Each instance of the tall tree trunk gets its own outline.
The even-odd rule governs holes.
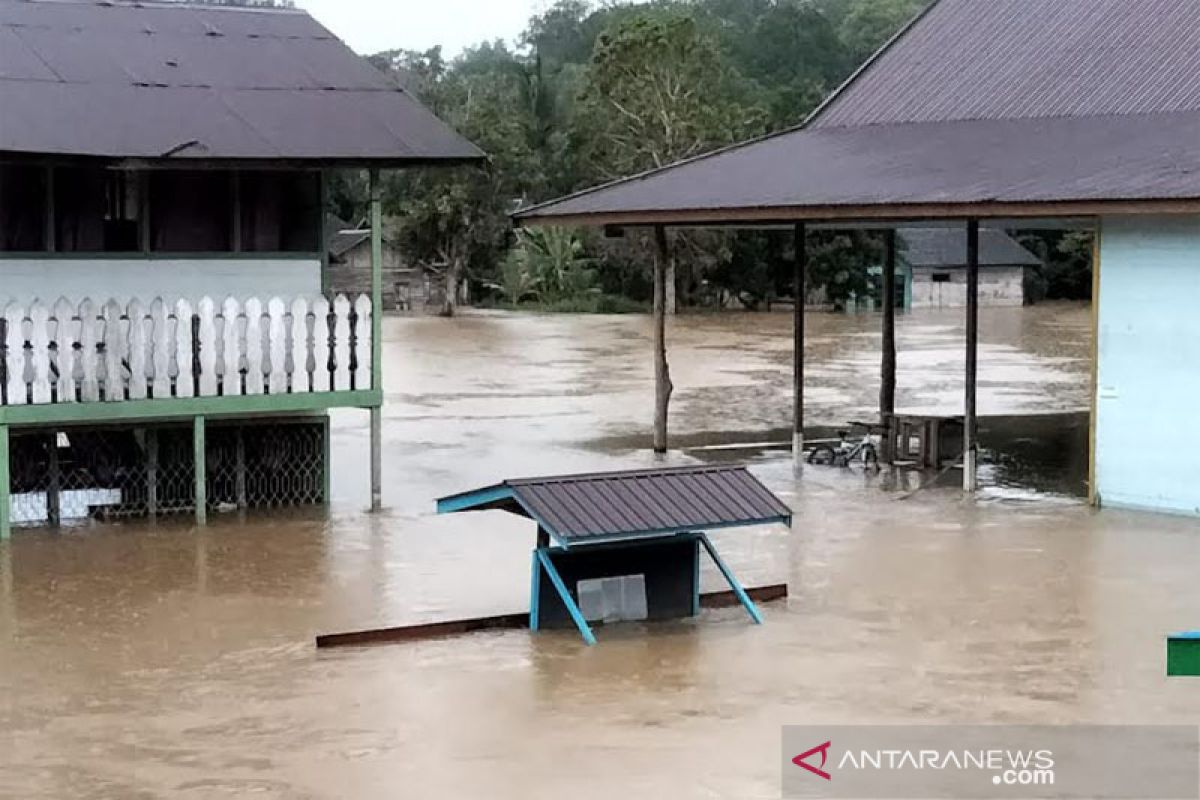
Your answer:
[[[655,393],[654,448],[656,453],[665,453],[668,448],[668,415],[670,399],[673,389],[666,352],[665,325],[669,266],[671,261],[665,230],[661,225],[655,228],[656,251],[654,265],[654,306],[653,321],[654,339]]]

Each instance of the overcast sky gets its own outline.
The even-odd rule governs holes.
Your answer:
[[[297,0],[296,4],[305,9],[358,52],[364,55],[390,49],[424,50],[440,43],[448,57],[455,55],[467,46],[498,38],[513,42],[525,29],[529,17],[550,5],[550,0]]]

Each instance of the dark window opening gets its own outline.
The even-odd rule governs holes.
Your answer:
[[[950,273],[932,273],[931,280],[934,283],[947,283],[951,282],[951,277]]]
[[[150,201],[151,249],[158,252],[179,253],[193,252],[222,253],[232,251],[232,186],[230,172],[215,171],[166,171],[150,173]]]
[[[241,249],[248,252],[295,252],[316,253],[319,249],[320,233],[322,221],[319,172],[245,172],[240,175],[241,233]]]
[[[54,173],[54,196],[56,249],[65,252],[135,252],[140,250],[140,222],[142,214],[142,191],[138,174],[130,171],[95,168],[57,168]]]
[[[45,250],[46,200],[46,169],[38,166],[0,165],[0,251],[34,252]]]

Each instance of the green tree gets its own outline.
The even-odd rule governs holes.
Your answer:
[[[839,35],[854,63],[862,63],[914,18],[930,0],[849,0],[841,16]]]

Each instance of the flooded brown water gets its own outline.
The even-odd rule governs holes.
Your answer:
[[[777,798],[779,730],[782,723],[887,722],[1197,722],[1200,702],[1192,684],[1165,679],[1163,635],[1200,624],[1194,565],[1200,557],[1200,522],[1091,510],[1065,494],[990,488],[973,501],[946,487],[906,496],[856,472],[806,467],[798,477],[786,451],[677,450],[668,462],[752,458],[753,470],[796,509],[794,528],[719,533],[713,540],[746,583],[789,582],[792,599],[764,607],[766,625],[753,628],[738,608],[675,624],[605,628],[595,649],[568,633],[501,632],[402,646],[317,653],[311,639],[319,633],[526,609],[530,525],[497,513],[437,517],[431,513],[436,496],[516,475],[643,465],[652,392],[647,319],[481,314],[458,319],[388,319],[385,514],[367,516],[366,421],[360,411],[336,414],[333,512],[262,519],[218,518],[208,529],[136,525],[20,534],[0,548],[0,798],[531,798]],[[685,316],[670,331],[676,394],[672,427],[684,445],[765,441],[789,425],[790,318],[784,315]],[[1088,311],[1071,305],[984,311],[980,409],[987,415],[1067,413],[1086,409]],[[871,412],[877,392],[877,318],[813,315],[809,419],[831,425]],[[957,413],[962,392],[959,314],[923,314],[900,320],[900,405],[903,410]]]

